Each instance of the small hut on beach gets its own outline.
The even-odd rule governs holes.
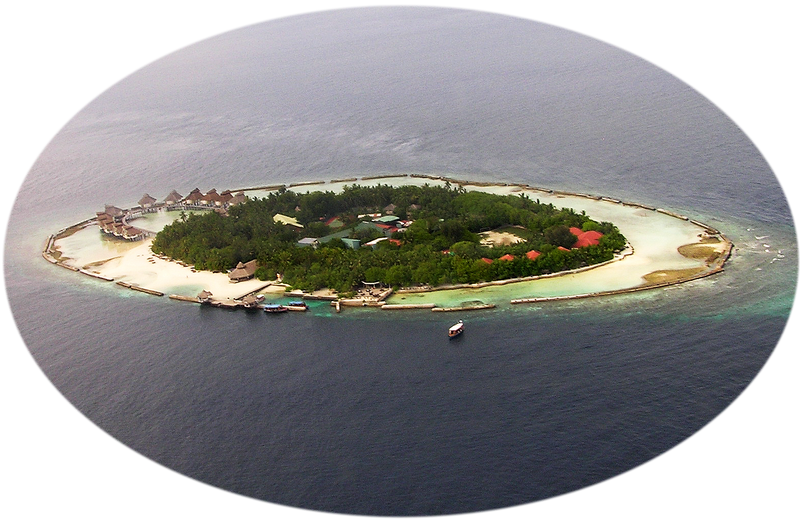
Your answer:
[[[255,259],[245,263],[239,262],[235,268],[228,274],[230,282],[239,282],[252,279],[258,266]]]

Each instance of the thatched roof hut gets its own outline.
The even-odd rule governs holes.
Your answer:
[[[117,218],[115,217],[120,217],[125,214],[125,210],[122,209],[112,205],[106,205],[105,208],[105,214],[107,214],[112,217]]]
[[[256,260],[252,260],[246,263],[239,262],[235,268],[229,272],[229,280],[233,282],[239,282],[253,278],[253,277],[258,266]]]
[[[138,204],[144,208],[148,208],[153,206],[156,202],[156,199],[149,195],[150,194],[145,194],[138,202]]]
[[[244,203],[247,199],[247,198],[244,193],[240,191],[235,194],[228,202],[229,205],[234,205]]]
[[[193,205],[199,204],[204,197],[204,195],[200,192],[199,188],[195,188],[185,199],[185,203]]]
[[[176,204],[176,203],[180,202],[183,198],[177,191],[173,189],[170,193],[165,199],[165,203],[168,205]]]

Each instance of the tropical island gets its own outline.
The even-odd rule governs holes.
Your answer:
[[[348,299],[366,282],[382,283],[395,288],[479,283],[557,273],[609,261],[626,246],[626,240],[611,222],[598,223],[582,213],[533,200],[525,194],[501,195],[466,190],[463,186],[447,184],[443,186],[346,185],[340,193],[329,191],[296,192],[284,189],[229,207],[225,213],[183,214],[181,218],[158,232],[151,246],[154,253],[193,265],[198,270],[225,271],[253,260],[257,268],[253,276],[263,281],[279,278],[291,287],[306,290],[330,289]]]
[[[149,294],[234,308],[253,306],[257,297],[322,299],[338,306],[379,306],[385,309],[422,308],[443,311],[492,307],[499,301],[514,304],[620,294],[677,284],[719,273],[731,253],[732,244],[719,230],[675,212],[607,197],[550,190],[521,184],[473,182],[432,175],[387,175],[250,188],[241,190],[203,193],[197,187],[184,198],[174,190],[160,202],[146,194],[135,207],[125,209],[109,206],[95,216],[49,236],[43,258],[62,267]]]

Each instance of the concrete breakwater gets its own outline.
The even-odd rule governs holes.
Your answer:
[[[128,283],[121,281],[117,281],[116,284],[120,286],[125,288],[155,296],[163,296],[164,294],[163,292],[149,289],[141,287],[137,285]]]
[[[470,305],[449,307],[435,307],[430,310],[433,312],[458,312],[479,310],[488,309],[492,309],[497,306],[494,304],[478,304],[474,305]]]
[[[381,309],[386,310],[397,310],[420,309],[433,309],[436,305],[433,303],[429,303],[425,304],[385,304],[381,306]]]

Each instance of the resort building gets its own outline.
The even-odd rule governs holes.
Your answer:
[[[603,235],[602,233],[595,231],[587,231],[579,235],[577,241],[573,247],[578,248],[590,246],[599,244],[599,240]]]
[[[317,247],[319,244],[318,238],[306,237],[301,239],[296,243],[300,247]]]
[[[200,192],[199,188],[195,188],[195,189],[191,191],[189,195],[184,199],[184,203],[191,205],[199,205],[205,196]]]
[[[232,196],[231,200],[227,202],[229,206],[235,205],[243,203],[248,200],[247,199],[247,198],[243,192],[239,191],[239,192]]]
[[[181,202],[183,198],[177,191],[173,189],[168,196],[164,199],[164,203],[169,206],[169,205],[173,205]]]
[[[399,217],[398,217],[394,215],[386,215],[374,219],[374,221],[382,224],[393,225],[399,220]]]
[[[344,226],[344,222],[338,217],[333,217],[324,222],[327,226],[328,226],[334,229],[336,229]]]
[[[125,214],[125,210],[112,205],[106,205],[104,213],[110,216],[116,220],[117,219],[121,220],[122,216]]]
[[[144,209],[150,208],[151,207],[156,203],[156,199],[149,195],[150,194],[145,194],[138,202],[139,205]]]
[[[239,262],[235,268],[229,272],[229,280],[232,282],[239,282],[251,279],[254,275],[258,265],[256,260],[252,260],[246,263]]]
[[[599,239],[604,235],[597,231],[589,230],[591,231],[583,231],[582,229],[575,227],[571,227],[570,232],[576,236],[577,240],[573,247],[574,248],[580,248],[599,244]]]
[[[526,253],[526,257],[531,260],[535,260],[537,258],[541,255],[541,253],[535,250],[531,250]]]

